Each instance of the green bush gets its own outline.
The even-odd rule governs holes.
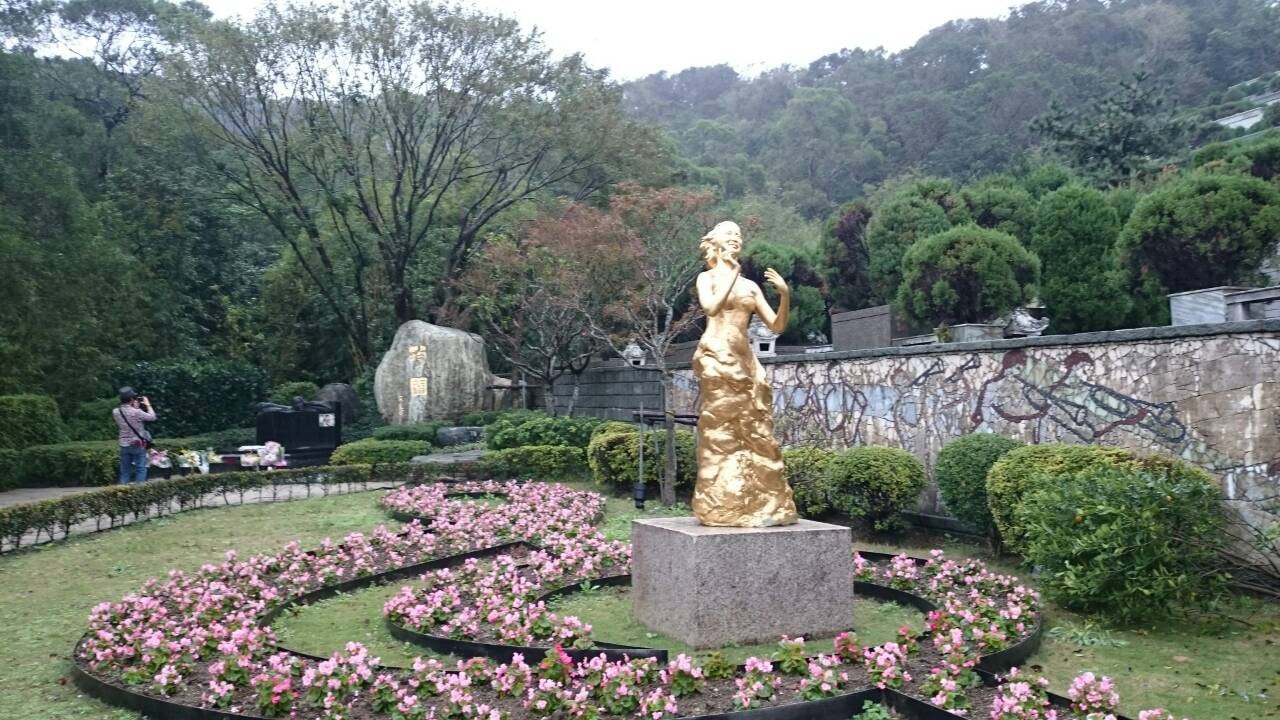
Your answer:
[[[51,397],[32,394],[0,395],[0,449],[22,449],[30,446],[62,442],[68,438],[56,403]]]
[[[1040,269],[1039,260],[1012,236],[1003,232],[966,225],[924,238],[911,245],[902,259],[902,281],[897,290],[896,303],[912,319],[935,326],[987,321],[1031,300],[1036,295]]]
[[[9,449],[0,449],[0,492],[19,487],[17,475],[18,471],[17,460],[21,451]]]
[[[1156,455],[1142,456],[1121,448],[1068,444],[1045,444],[1027,446],[1009,451],[992,466],[987,478],[987,496],[993,522],[1004,548],[1024,556],[1026,551],[1026,531],[1017,520],[1016,511],[1023,498],[1030,493],[1086,470],[1110,468],[1175,476],[1191,475],[1197,478],[1202,471],[1173,457]]]
[[[593,438],[587,448],[587,460],[594,482],[604,485],[609,484],[629,487],[635,483],[639,474],[640,448],[640,436],[636,430],[600,434]],[[677,486],[690,485],[695,482],[697,470],[696,440],[692,431],[676,429]],[[657,430],[645,433],[644,476],[646,483],[657,483],[661,477],[665,461],[665,431]]]
[[[266,393],[265,376],[262,370],[246,362],[206,361],[183,361],[156,363],[144,362],[117,369],[113,374],[113,385],[130,385],[151,400],[160,418],[153,426],[154,434],[169,436],[189,436],[222,429],[250,425],[254,420],[253,405]]]
[[[308,381],[294,381],[280,384],[274,387],[271,391],[268,398],[270,402],[287,405],[291,404],[296,396],[308,401],[315,400],[320,389],[315,383]]]
[[[492,450],[534,445],[558,445],[585,448],[590,441],[592,432],[601,422],[598,418],[553,417],[539,414],[521,421],[503,419],[486,428],[486,446]]]
[[[457,424],[461,426],[467,426],[471,427],[482,426],[489,426],[504,417],[516,413],[529,413],[534,411],[506,410],[488,410],[486,411],[479,411],[465,414],[459,417]]]
[[[1071,610],[1104,616],[1124,624],[1165,618],[1177,610],[1203,609],[1224,593],[1228,578],[1217,570],[1216,544],[1223,534],[1221,494],[1213,478],[1199,468],[1169,473],[1097,465],[1070,476],[1060,476],[1026,495],[1015,511],[1018,525],[1026,530],[1025,557],[1044,571],[1040,583],[1048,596]]]
[[[815,517],[832,509],[832,487],[827,478],[827,473],[832,459],[838,455],[837,451],[821,447],[809,446],[799,446],[783,450],[783,458],[786,477],[793,491],[797,509],[805,517]]]
[[[988,472],[993,464],[1006,453],[1023,445],[1020,441],[989,433],[973,433],[953,440],[940,451],[935,466],[935,478],[945,506],[957,519],[986,534],[992,526],[991,512],[988,506],[986,485]]]
[[[415,456],[430,454],[433,445],[425,441],[393,440],[380,440],[371,438],[344,444],[334,450],[330,462],[334,465],[344,465],[398,463],[408,462]]]
[[[623,432],[638,432],[637,425],[633,423],[629,423],[621,421],[603,421],[592,430],[591,438],[594,439],[596,436],[608,433]]]
[[[106,398],[80,403],[73,412],[64,421],[68,441],[79,441],[110,440],[118,437],[118,428],[112,416],[113,411],[120,405],[117,398]]]
[[[500,479],[519,478],[559,481],[581,480],[587,477],[587,468],[585,452],[582,448],[566,446],[522,446],[492,451],[483,456],[483,464],[492,477]]]
[[[375,428],[372,432],[372,437],[379,440],[412,440],[429,442],[435,444],[437,430],[450,424],[443,421],[431,421],[399,425],[392,425]]]
[[[48,487],[109,485],[117,482],[119,466],[119,445],[114,441],[87,441],[33,446],[20,451],[16,459],[14,477],[15,487]]]
[[[901,525],[900,513],[916,501],[925,484],[925,470],[923,464],[911,454],[898,448],[865,446],[853,448],[834,457],[828,466],[826,477],[831,486],[833,509],[849,517],[865,518],[876,530],[891,530]]]

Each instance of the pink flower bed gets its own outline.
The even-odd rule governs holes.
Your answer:
[[[293,542],[277,554],[240,558],[235,552],[190,574],[175,570],[117,602],[95,606],[75,658],[91,675],[141,694],[253,716],[316,719],[388,718],[392,720],[615,717],[671,718],[683,714],[751,708],[826,698],[872,686],[899,689],[964,717],[1019,718],[1106,718],[1118,704],[1110,679],[1081,675],[1072,686],[1073,709],[1047,707],[1041,683],[1013,672],[999,689],[984,688],[989,696],[973,700],[978,658],[1025,637],[1036,625],[1040,598],[1013,578],[992,573],[979,562],[948,560],[937,550],[921,565],[904,556],[882,565],[854,557],[861,578],[922,594],[940,606],[928,619],[927,643],[920,643],[905,630],[899,642],[863,649],[852,633],[842,634],[824,655],[800,639],[784,639],[774,657],[750,659],[744,668],[698,663],[683,655],[664,665],[651,658],[611,662],[602,655],[574,662],[559,646],[590,647],[591,628],[576,618],[557,616],[536,599],[552,588],[582,579],[626,573],[630,547],[604,539],[592,525],[605,506],[601,496],[548,484],[473,483],[460,486],[425,485],[392,491],[382,500],[388,508],[426,518],[397,534],[381,528],[304,552]],[[477,658],[448,667],[430,658],[418,658],[411,669],[384,668],[357,642],[321,662],[279,650],[272,629],[257,626],[262,615],[316,588],[443,557],[490,547],[514,540],[532,540],[540,547],[520,559],[507,554],[428,572],[386,602],[385,614],[405,626],[438,635],[554,648],[534,666],[519,656],[504,665]],[[448,499],[449,492],[501,492],[507,504]],[[1143,711],[1142,720],[1172,719],[1164,710]]]

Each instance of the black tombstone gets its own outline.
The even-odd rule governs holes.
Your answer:
[[[276,442],[284,447],[288,466],[294,467],[326,464],[335,448],[341,443],[342,420],[340,403],[336,401],[323,402],[295,400],[291,406],[272,403],[261,403],[257,406],[256,429],[257,444],[262,445],[270,441]]]

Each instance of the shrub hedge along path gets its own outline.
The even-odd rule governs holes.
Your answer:
[[[196,508],[248,505],[306,499],[324,495],[338,495],[369,490],[385,490],[399,485],[401,481],[369,481],[366,486],[330,485],[318,488],[310,484],[280,484],[247,489],[242,493],[228,494],[218,491],[209,492],[193,503],[185,503],[177,498],[170,499],[166,508],[162,506],[154,515],[165,516]],[[0,508],[9,507],[23,503],[63,498],[73,495],[101,491],[103,488],[27,488],[0,493]],[[59,529],[57,539],[100,532],[105,529],[117,528],[152,519],[152,514],[139,516],[128,516],[113,520],[106,515],[100,515],[74,523],[65,534]],[[54,539],[40,529],[23,533],[20,548],[47,543]],[[2,542],[0,552],[9,552],[15,548],[12,542]]]

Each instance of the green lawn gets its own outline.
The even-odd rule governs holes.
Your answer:
[[[69,681],[69,654],[93,605],[120,597],[171,568],[193,569],[235,547],[241,554],[278,549],[292,539],[310,545],[354,531],[366,532],[380,523],[395,526],[378,509],[375,492],[282,503],[202,510],[0,557],[0,718],[7,720],[54,720],[64,718],[137,719],[138,714],[113,709],[79,695]],[[1265,720],[1280,715],[1280,634],[1280,607],[1240,601],[1228,614],[1250,624],[1230,621],[1111,632],[1083,631],[1085,619],[1050,608],[1047,625],[1071,628],[1083,645],[1046,639],[1042,652],[1033,658],[1061,692],[1074,674],[1089,669],[1116,677],[1130,716],[1139,708],[1162,705],[1194,720]],[[372,643],[389,663],[405,651],[381,629],[381,602],[395,585],[337,598],[279,623],[293,647],[323,654],[339,636]],[[630,518],[637,516],[628,499],[610,499],[604,528],[612,537],[625,538]],[[947,547],[954,555],[977,553],[975,548],[959,545]],[[869,549],[892,550],[896,547],[861,544]]]

